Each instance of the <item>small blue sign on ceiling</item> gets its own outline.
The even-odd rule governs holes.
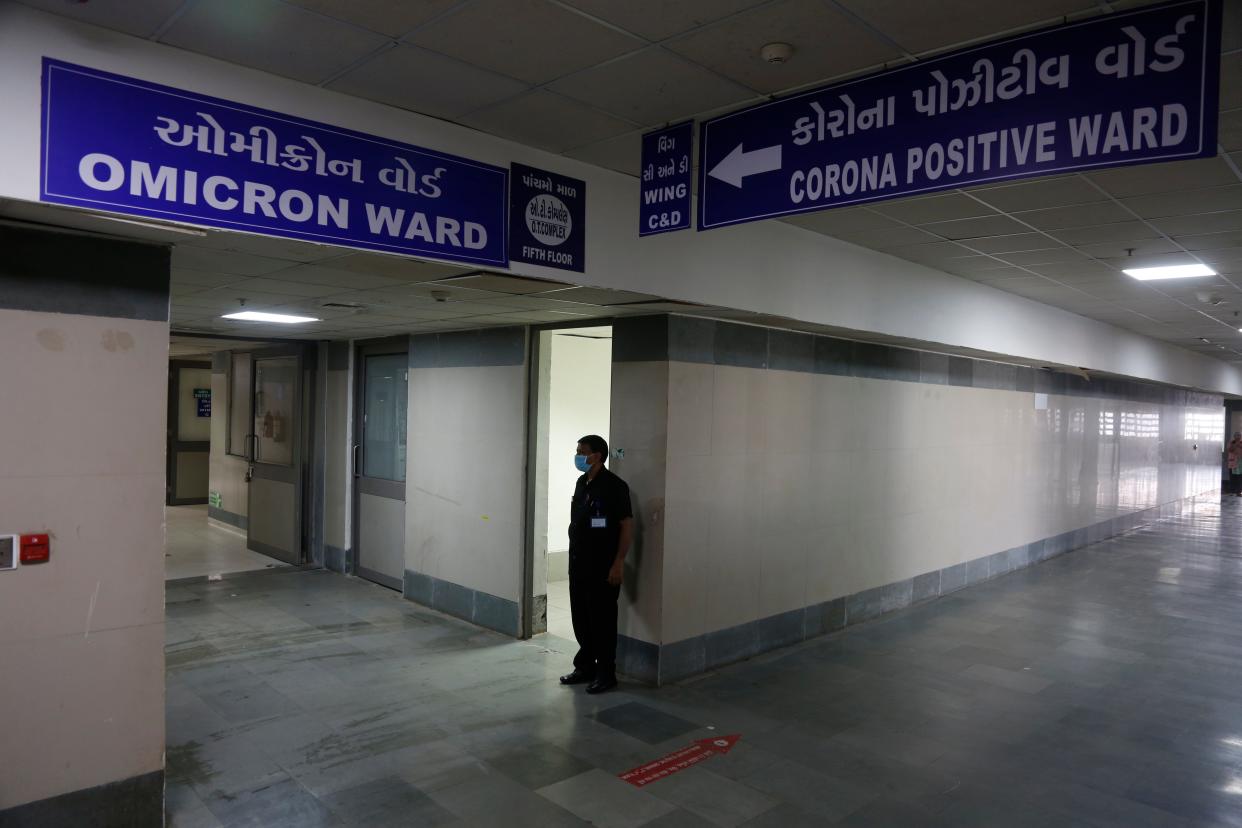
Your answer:
[[[692,225],[691,203],[693,123],[689,121],[643,135],[641,155],[641,192],[639,236],[645,236],[679,230],[689,229]]]
[[[703,122],[700,140],[699,230],[757,220],[990,182],[1071,171],[1215,155],[1221,32],[1221,0],[1179,0],[1047,29],[972,48],[749,108]]]
[[[44,58],[41,201],[270,235],[483,265],[507,266],[507,171],[500,167],[299,118]]]
[[[515,163],[511,165],[510,210],[510,260],[583,273],[585,268],[586,200],[586,185],[584,181]]]

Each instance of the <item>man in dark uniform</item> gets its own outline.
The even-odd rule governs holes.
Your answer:
[[[617,636],[617,602],[623,577],[624,561],[633,537],[632,508],[627,484],[604,467],[608,454],[607,442],[599,435],[587,435],[578,442],[574,465],[583,473],[577,482],[571,508],[569,559],[569,579],[572,625],[580,649],[574,659],[574,670],[559,679],[565,685],[588,683],[586,691],[592,694],[601,693],[616,687],[615,660]]]

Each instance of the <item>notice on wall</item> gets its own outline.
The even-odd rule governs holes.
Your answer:
[[[1221,0],[1186,0],[1093,18],[963,50],[756,106],[703,122],[700,135],[699,230],[711,229],[744,222],[990,182],[1114,166],[1215,155],[1221,35]]]
[[[642,137],[639,236],[645,236],[691,228],[691,175],[693,132],[693,122],[686,122],[646,134]]]
[[[45,58],[43,61],[41,201],[228,229],[483,265],[507,266],[507,170],[495,166],[346,129]]]
[[[515,163],[511,167],[510,210],[510,260],[583,273],[585,266],[585,224],[586,186],[584,181]]]
[[[208,502],[210,506],[218,509],[222,507],[222,497],[220,492],[212,489],[209,493]]]
[[[196,417],[211,417],[211,390],[206,388],[194,388],[193,393],[196,403]]]

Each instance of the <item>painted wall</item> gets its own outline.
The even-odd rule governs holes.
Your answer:
[[[585,179],[588,193],[587,270],[580,283],[768,313],[855,331],[874,332],[1230,393],[1242,393],[1242,372],[1223,362],[931,269],[778,222],[763,222],[704,233],[677,233],[636,240],[633,213],[638,200],[636,179],[488,136],[455,125],[299,83],[6,3],[0,5],[0,69],[7,81],[0,89],[0,111],[7,113],[6,128],[0,132],[0,156],[9,160],[0,170],[0,197],[32,201],[38,198],[40,60],[45,55],[213,95],[503,165],[518,161]],[[563,272],[523,264],[514,271],[560,279]]]
[[[834,606],[865,616],[931,597],[975,579],[1034,561],[1030,547],[1051,538],[1064,546],[1075,532],[1218,491],[1224,417],[1219,397],[1118,381],[1102,387],[1062,374],[753,327],[674,317],[669,324],[667,362],[630,349],[625,323],[618,324],[615,418],[631,428],[614,442],[627,452],[617,471],[630,480],[651,524],[657,502],[663,505],[662,527],[654,528],[663,548],[658,572],[638,572],[637,584],[661,598],[633,603],[626,635],[672,648],[674,664],[660,663],[661,677],[692,672],[824,631],[807,628],[806,608]],[[999,563],[989,557],[1019,549]]]
[[[406,597],[516,636],[524,545],[527,390],[526,331],[521,327],[411,337],[410,351],[406,509]]]
[[[570,503],[579,473],[571,462],[578,439],[587,434],[599,434],[608,441],[611,391],[611,338],[593,339],[583,335],[555,333],[550,338],[551,355],[549,396],[547,401],[549,418],[547,448],[548,488],[546,548],[548,556],[548,580],[566,580],[568,576],[568,527],[570,520]]]
[[[166,249],[78,236],[0,228],[0,386],[6,390],[0,410],[0,533],[48,532],[51,539],[51,561],[0,573],[0,694],[4,707],[0,741],[0,824],[54,825],[86,824],[87,811],[105,816],[121,797],[137,808],[129,825],[160,825],[162,818],[164,727],[164,678],[163,521],[168,353],[168,255]],[[89,789],[78,798],[79,811],[57,796]],[[129,780],[110,797],[99,786]]]

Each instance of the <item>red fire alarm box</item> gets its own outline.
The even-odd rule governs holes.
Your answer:
[[[20,561],[22,565],[26,564],[48,562],[50,555],[49,534],[24,534],[20,536]]]

